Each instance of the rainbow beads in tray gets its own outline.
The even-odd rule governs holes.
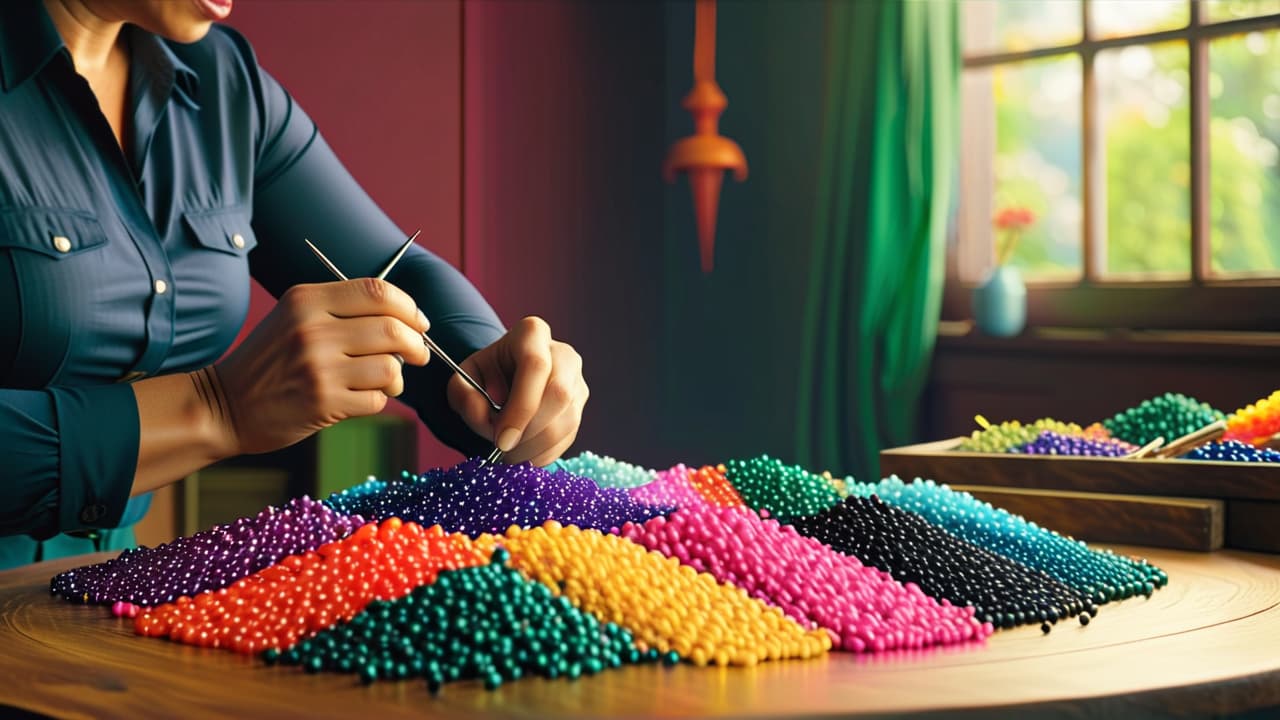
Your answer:
[[[1151,593],[1168,580],[1158,568],[1089,548],[939,485],[888,480],[872,485],[808,471],[767,456],[655,471],[586,452],[559,464],[570,471],[468,462],[390,481],[372,480],[319,503],[306,498],[163,546],[129,551],[114,560],[61,574],[51,581],[54,593],[75,601],[116,604],[116,614],[134,616],[135,632],[198,646],[230,649],[306,670],[355,674],[365,681],[421,678],[433,693],[451,681],[475,679],[491,689],[528,675],[573,678],[636,662],[742,665],[819,655],[831,649],[870,652],[981,642],[997,627],[1053,623],[1075,615],[1086,625],[1103,602]]]

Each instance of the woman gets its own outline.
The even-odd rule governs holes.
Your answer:
[[[574,349],[553,339],[545,322],[528,317],[506,332],[488,305],[458,271],[415,245],[385,280],[334,281],[301,243],[308,237],[352,278],[373,276],[405,238],[348,175],[304,112],[258,64],[245,38],[215,22],[228,16],[233,0],[4,0],[0,5],[0,446],[5,455],[0,523],[0,568],[92,548],[57,533],[95,531],[113,548],[131,541],[131,533],[109,530],[136,521],[146,509],[145,493],[226,457],[280,449],[345,418],[378,413],[390,397],[402,395],[440,439],[470,455],[485,453],[496,442],[509,462],[550,463],[573,443],[588,393]],[[280,299],[276,307],[237,349],[219,362],[245,320],[250,274]],[[430,363],[420,335],[430,327],[432,337],[505,405],[499,414],[441,362]]]

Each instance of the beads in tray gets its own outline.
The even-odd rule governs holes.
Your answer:
[[[1162,437],[1166,443],[1200,429],[1216,421],[1224,419],[1223,413],[1204,403],[1180,393],[1165,393],[1119,413],[1102,423],[1114,437],[1139,446],[1149,443],[1158,437]]]
[[[1280,389],[1269,396],[1238,410],[1228,418],[1226,431],[1224,435],[1224,440],[1235,440],[1256,445],[1264,444],[1280,433]]]

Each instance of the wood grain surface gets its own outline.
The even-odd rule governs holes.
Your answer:
[[[1233,551],[1201,553],[1119,547],[1118,552],[1143,555],[1167,570],[1172,583],[1152,597],[1105,606],[1088,627],[1062,622],[1047,636],[1033,626],[998,633],[984,644],[956,649],[867,656],[832,654],[816,660],[769,663],[753,668],[632,667],[577,681],[526,679],[487,693],[476,682],[448,685],[436,699],[417,681],[362,686],[351,676],[305,674],[296,668],[266,667],[253,658],[134,636],[128,622],[111,618],[106,608],[75,605],[48,595],[48,580],[55,572],[106,557],[90,556],[47,563],[0,574],[0,717],[15,710],[68,718],[139,717],[496,717],[853,717],[942,714],[951,717],[1198,717],[1280,706],[1280,557]]]
[[[1068,536],[1092,542],[1133,544],[1183,550],[1209,551],[1222,549],[1224,541],[1224,500],[1127,495],[969,485],[951,485],[954,490],[970,493],[979,499]]]

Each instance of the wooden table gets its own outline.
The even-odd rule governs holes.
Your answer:
[[[0,574],[0,716],[9,716],[13,708],[61,717],[126,717],[218,715],[233,717],[339,716],[344,717],[546,717],[550,716],[851,717],[939,713],[951,717],[1195,717],[1280,706],[1280,557],[1231,551],[1208,554],[1118,547],[1118,551],[1144,555],[1168,571],[1172,583],[1152,597],[1105,606],[1088,627],[1062,622],[1046,637],[1034,626],[996,633],[984,646],[876,656],[833,654],[816,660],[769,663],[753,668],[631,667],[576,681],[526,679],[487,693],[474,682],[449,685],[434,699],[417,680],[361,686],[352,676],[314,675],[217,650],[201,649],[133,635],[128,622],[111,618],[106,608],[74,605],[48,595],[48,578],[63,569],[103,559],[95,556],[52,562]]]

